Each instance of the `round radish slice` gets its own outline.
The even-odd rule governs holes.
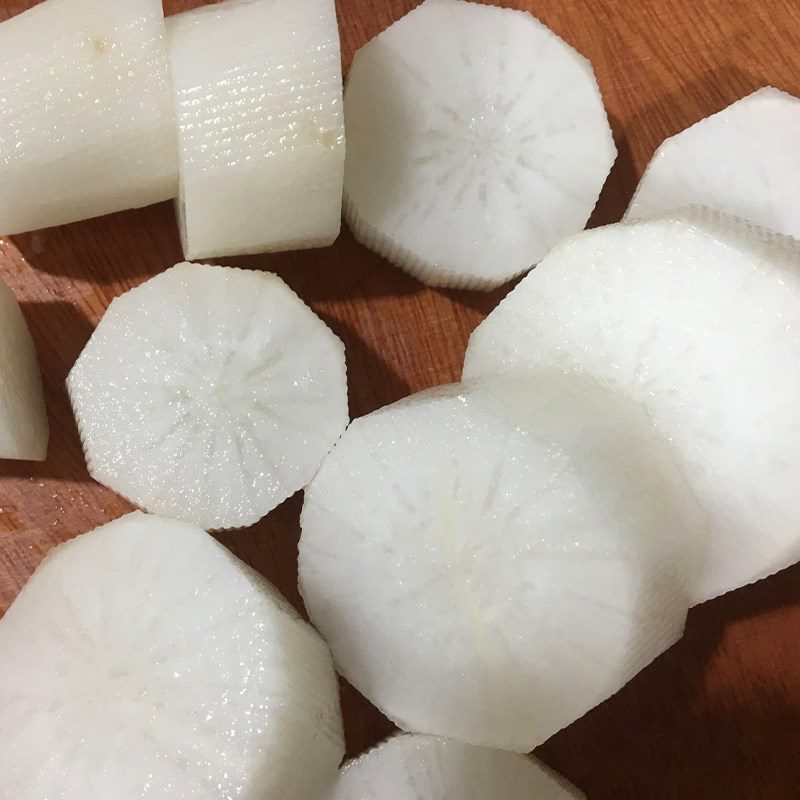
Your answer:
[[[707,568],[693,595],[697,603],[776,572],[800,559],[800,243],[710,211],[692,208],[657,219],[613,226],[576,236],[556,249],[472,334],[463,374],[473,377],[549,365],[585,371],[642,402],[675,449],[690,482],[712,518]]]
[[[46,558],[0,623],[0,796],[17,800],[138,800],[148,796],[181,800],[217,800],[221,798],[315,800],[333,783],[344,749],[336,678],[327,647],[272,586],[201,530],[187,524],[155,518],[136,512],[59,547]]]
[[[698,532],[704,523],[663,442],[638,404],[616,398],[596,385],[556,373],[543,373],[532,381],[453,386],[425,393],[353,422],[308,488],[301,521],[300,586],[312,620],[331,646],[337,667],[349,681],[403,729],[448,736],[473,744],[526,752],[606,698],[681,636],[696,568]]]
[[[0,234],[10,234],[56,225],[162,201],[176,196],[178,180],[176,137],[161,0],[48,0],[0,24]]]
[[[558,240],[585,227],[616,154],[600,93],[590,63],[528,13],[456,0],[428,0],[357,52],[350,72],[345,100],[348,129],[348,148],[345,179],[345,213],[357,239],[429,285],[489,289],[532,267]]]
[[[209,530],[251,525],[308,482],[348,422],[346,374],[343,344],[277,276],[262,272],[185,263],[166,271],[114,301],[69,375],[68,386],[92,476],[146,510],[195,523]]]
[[[178,211],[185,257],[192,259],[330,245],[340,231],[345,148],[340,47],[334,0],[231,0],[171,17],[168,21],[170,55],[180,143],[180,195]]]
[[[800,196],[797,191],[800,181],[800,99],[767,86],[664,142],[655,154],[642,179],[627,213],[626,218],[641,218],[691,204],[700,204],[733,214],[779,232],[800,238]]]
[[[46,457],[48,440],[48,421],[44,402],[41,379],[34,344],[21,310],[10,288],[0,278],[0,459],[13,459],[43,461]]]
[[[386,741],[344,767],[328,800],[466,800],[585,800],[585,796],[575,788],[529,757],[503,751],[473,746],[446,739],[419,735],[400,735]]]

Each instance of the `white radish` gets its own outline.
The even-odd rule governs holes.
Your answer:
[[[473,744],[526,752],[609,696],[682,635],[704,522],[668,451],[639,404],[617,398],[591,382],[546,371],[533,380],[450,386],[419,395],[353,422],[306,491],[299,559],[300,587],[312,620],[330,645],[338,670],[400,728],[451,737]]]
[[[46,458],[48,439],[48,422],[43,395],[41,377],[34,344],[22,312],[10,288],[0,278],[0,459],[13,459],[42,461]]]
[[[559,246],[514,290],[472,335],[463,374],[470,378],[549,365],[586,372],[641,402],[676,450],[688,479],[712,518],[707,566],[693,596],[697,603],[770,575],[800,559],[800,243],[709,210],[689,209],[656,219],[611,226],[577,236]]]
[[[427,0],[356,53],[344,97],[349,137],[345,179],[345,215],[355,235],[363,243],[429,285],[489,289],[532,267],[561,239],[584,228],[617,153],[591,64],[529,13],[457,0]]]
[[[744,98],[665,141],[656,152],[639,185],[626,215],[630,219],[642,218],[692,204],[700,204],[738,216],[778,232],[800,238],[800,147],[800,99],[768,86]]]
[[[468,745],[452,740],[415,734],[407,734],[393,737],[345,765],[327,800],[586,800],[582,793],[533,759],[519,754]]]
[[[185,263],[172,268],[114,300],[69,375],[68,387],[92,476],[146,510],[195,523],[209,530],[251,525],[308,482],[348,423],[344,345],[327,327],[275,274]]]
[[[180,149],[180,194],[178,212],[185,257],[193,259],[331,245],[340,231],[345,147],[339,38],[334,0],[231,0],[172,16],[167,23]]]
[[[267,582],[200,529],[136,512],[54,549],[45,560],[0,622],[0,797],[18,800],[138,800],[148,796],[177,800],[316,800],[331,786],[344,751],[337,682],[329,652],[323,641]]]
[[[65,223],[174,198],[177,188],[177,149],[161,0],[47,0],[0,25],[0,234],[11,234]]]

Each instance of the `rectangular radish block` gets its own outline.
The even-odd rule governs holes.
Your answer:
[[[168,20],[168,36],[179,130],[180,194],[178,212],[185,255],[189,259],[275,251],[330,245],[337,237],[340,227],[344,167],[344,132],[340,49],[334,0],[236,0],[183,13]]]
[[[48,0],[0,25],[0,234],[6,235],[52,226],[165,200],[177,194],[177,157],[162,9],[159,0]]]

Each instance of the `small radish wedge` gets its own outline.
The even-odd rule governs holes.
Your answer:
[[[41,377],[34,344],[21,310],[10,288],[0,278],[0,459],[12,459],[42,461],[47,457],[48,423],[43,395]]]
[[[533,759],[519,754],[468,745],[452,740],[415,734],[406,734],[393,737],[345,765],[327,800],[586,800],[582,793]]]
[[[642,179],[626,215],[628,219],[642,218],[692,204],[700,204],[735,215],[778,232],[800,238],[800,114],[800,99],[768,86],[748,96],[665,141],[655,154]]]
[[[0,25],[0,233],[6,235],[65,223],[174,198],[177,188],[177,148],[161,0],[47,0]]]
[[[169,44],[180,145],[180,193],[178,213],[185,256],[189,259],[314,247],[332,244],[340,231],[345,148],[340,47],[334,0],[231,0],[173,16],[168,20]]]
[[[693,487],[712,519],[706,568],[693,596],[697,603],[770,575],[800,559],[800,250],[800,243],[712,211],[694,208],[653,219],[610,226],[576,236],[555,249],[472,334],[463,374],[471,378],[550,365],[587,372],[606,384],[644,403],[656,424],[672,444]]]
[[[345,214],[357,239],[429,285],[485,289],[499,285],[532,267],[561,239],[584,228],[617,153],[591,64],[529,13],[459,0],[427,0],[357,52],[349,75],[345,103],[348,131],[348,148],[345,179]]]
[[[203,531],[188,524],[164,520],[136,512],[54,549],[47,557],[0,622],[0,797],[16,800],[139,800],[148,797],[176,800],[315,800],[332,785],[344,750],[337,682],[327,646],[270,584]]]
[[[92,477],[149,511],[195,523],[209,530],[250,526],[310,480],[348,422],[344,345],[327,327],[275,274],[185,263],[172,268],[114,300],[68,377],[68,386]]]
[[[451,737],[473,744],[527,752],[621,688],[628,680],[682,635],[705,524],[663,441],[639,404],[616,397],[591,382],[547,370],[532,380],[505,380],[447,387],[415,396],[353,422],[306,491],[299,559],[300,585],[311,619],[329,643],[338,669],[352,684],[403,729]]]

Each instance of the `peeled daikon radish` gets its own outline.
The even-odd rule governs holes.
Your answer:
[[[327,646],[270,584],[197,527],[136,512],[58,547],[47,557],[0,622],[0,796],[17,800],[138,800],[145,797],[200,800],[237,797],[243,800],[317,800],[335,779],[344,748],[336,678]]]
[[[177,188],[177,149],[161,0],[47,0],[0,25],[0,234],[11,234],[65,223],[174,198]]]
[[[394,736],[345,766],[327,800],[586,800],[582,793],[531,758],[513,753],[463,744],[453,740],[415,734]]]
[[[174,15],[168,21],[170,54],[180,143],[180,195],[178,213],[185,256],[190,259],[331,245],[340,231],[345,146],[339,37],[334,0],[232,0]]]
[[[16,459],[42,461],[47,457],[48,423],[43,395],[41,377],[34,344],[21,310],[10,288],[0,278],[0,459]]]
[[[629,679],[682,635],[705,522],[662,440],[639,404],[615,397],[594,383],[547,371],[533,379],[447,387],[418,395],[353,422],[305,492],[299,562],[300,587],[312,620],[331,646],[337,668],[352,684],[403,729],[451,737],[473,744],[527,752],[621,688]]]
[[[800,99],[768,86],[748,96],[665,141],[655,154],[642,179],[627,213],[626,218],[641,218],[691,204],[700,204],[730,213],[779,232],[800,238],[800,148]]]
[[[68,377],[68,387],[92,476],[146,510],[195,523],[209,530],[251,525],[308,482],[348,423],[344,345],[327,327],[275,274],[185,263],[172,268],[114,300]]]
[[[345,214],[358,240],[429,285],[489,289],[532,267],[557,241],[585,227],[617,153],[591,64],[529,13],[457,0],[427,0],[356,53],[350,73],[344,102],[349,135],[345,180]]]
[[[505,299],[471,337],[464,369],[465,377],[476,377],[549,365],[585,371],[642,402],[675,449],[690,481],[713,520],[706,570],[693,595],[697,603],[769,575],[800,560],[800,243],[705,209],[687,209],[658,219],[611,226],[577,236],[561,245]]]

